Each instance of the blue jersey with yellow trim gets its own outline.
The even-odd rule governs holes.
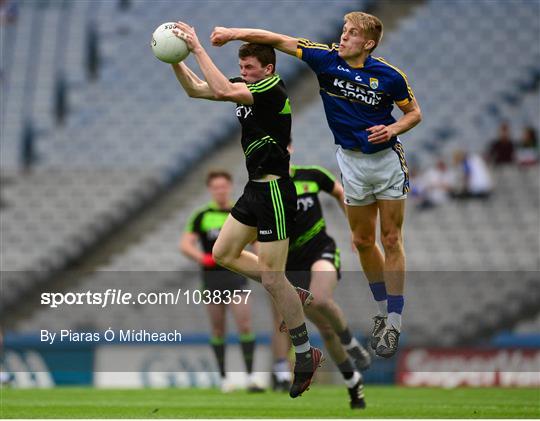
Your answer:
[[[297,50],[297,56],[307,63],[317,75],[320,87],[320,94],[322,98],[328,123],[335,139],[335,143],[346,149],[359,150],[367,154],[374,153],[393,146],[399,140],[395,137],[388,142],[380,144],[371,144],[367,139],[369,132],[365,129],[377,125],[390,125],[396,121],[391,114],[394,102],[398,105],[404,105],[413,100],[414,96],[404,73],[381,58],[368,56],[363,66],[358,68],[349,66],[345,60],[338,56],[338,44],[330,45],[315,43],[305,39],[299,39]]]

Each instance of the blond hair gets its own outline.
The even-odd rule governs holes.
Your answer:
[[[354,26],[360,30],[366,38],[375,41],[375,46],[370,50],[370,54],[377,47],[381,40],[383,35],[383,25],[380,19],[370,14],[362,12],[350,12],[344,16],[344,22],[348,21]]]

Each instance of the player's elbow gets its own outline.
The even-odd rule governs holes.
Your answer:
[[[419,124],[422,120],[423,119],[422,112],[419,110],[417,110],[416,115],[416,124]]]
[[[414,125],[415,125],[419,124],[422,120],[422,113],[420,108],[417,104],[410,113],[411,113],[412,118]]]
[[[214,89],[214,95],[217,100],[222,101],[232,101],[235,99],[232,90],[228,88],[222,88],[218,89]]]
[[[227,101],[229,98],[229,96],[226,90],[221,90],[215,90],[214,93],[215,98],[221,101]]]
[[[204,97],[203,93],[197,90],[191,90],[186,92],[190,98],[204,98]]]

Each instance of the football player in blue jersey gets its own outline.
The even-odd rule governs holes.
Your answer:
[[[297,57],[306,62],[317,75],[328,124],[338,145],[337,158],[342,175],[348,219],[361,263],[378,307],[371,336],[371,345],[379,356],[389,358],[397,351],[401,327],[401,316],[404,304],[405,259],[402,235],[406,195],[409,190],[408,171],[403,148],[398,136],[416,126],[421,120],[421,111],[404,73],[381,58],[371,56],[383,35],[383,24],[377,17],[363,12],[352,12],[345,15],[343,29],[339,43],[328,45],[258,29],[216,27],[210,37],[214,46],[221,46],[232,40],[238,40],[270,45],[283,52]],[[381,239],[384,255],[376,244],[376,224],[380,217]],[[404,114],[397,120],[391,115],[395,103]]]

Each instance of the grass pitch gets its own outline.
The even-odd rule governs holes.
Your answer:
[[[383,387],[370,386],[366,388],[367,409],[353,411],[349,409],[347,392],[344,387],[315,385],[304,396],[293,400],[283,393],[268,392],[254,395],[241,391],[228,394],[223,394],[216,390],[176,389],[158,389],[108,390],[87,388],[23,389],[1,389],[0,418],[183,418],[540,418],[540,391],[533,389],[503,389],[499,388],[467,389],[451,389]]]

